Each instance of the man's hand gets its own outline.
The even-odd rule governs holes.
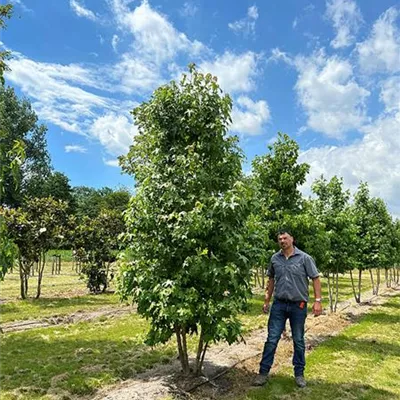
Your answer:
[[[312,308],[312,312],[314,316],[318,316],[322,314],[322,306],[321,302],[317,301],[315,303],[314,301]]]
[[[270,305],[269,301],[265,300],[263,307],[263,313],[267,314],[269,312],[270,306]]]

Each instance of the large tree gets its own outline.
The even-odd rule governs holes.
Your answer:
[[[307,163],[298,163],[299,151],[299,145],[286,134],[278,133],[277,139],[273,144],[268,146],[267,154],[255,157],[252,163],[252,174],[247,183],[254,188],[255,204],[247,223],[248,231],[248,239],[247,244],[251,255],[251,259],[257,270],[261,272],[261,285],[264,286],[264,274],[265,268],[273,253],[277,251],[276,234],[279,228],[298,225],[293,220],[302,214],[303,199],[299,188],[305,181],[310,167]]]
[[[12,14],[13,5],[9,4],[4,4],[6,5],[0,5],[0,30],[6,28],[6,20],[10,18]],[[8,51],[0,51],[0,85],[3,86],[5,82],[4,79],[4,72],[9,69],[8,68],[6,61],[10,56],[10,52]]]
[[[72,202],[74,206],[74,212],[78,218],[88,217],[93,218],[97,217],[103,211],[115,211],[121,213],[126,210],[131,196],[130,192],[124,188],[119,188],[114,190],[108,187],[97,189],[85,186],[77,186],[72,189]]]
[[[0,279],[2,280],[9,269],[13,267],[15,259],[17,255],[17,247],[11,239],[10,240],[5,220],[2,214],[3,211],[2,206],[5,190],[5,179],[11,180],[14,187],[17,190],[21,184],[20,179],[20,168],[25,159],[25,151],[23,142],[20,140],[15,140],[11,143],[5,142],[6,134],[0,123]],[[5,27],[5,20],[11,16],[12,10],[12,4],[0,5],[0,30]],[[3,87],[4,83],[4,71],[8,69],[5,61],[10,55],[8,51],[2,51],[0,54],[0,86]],[[2,106],[0,102],[0,116],[3,115]]]
[[[120,288],[123,297],[132,297],[137,304],[139,313],[150,319],[151,327],[146,343],[153,344],[167,341],[172,335],[176,335],[180,360],[185,375],[190,372],[186,336],[198,331],[198,344],[194,372],[200,373],[206,350],[210,343],[220,340],[235,341],[240,333],[240,325],[236,314],[244,309],[249,292],[250,271],[246,258],[243,254],[243,229],[248,210],[247,188],[241,181],[241,166],[242,154],[237,144],[237,137],[227,135],[232,104],[229,95],[223,95],[215,77],[199,73],[192,64],[189,75],[184,75],[179,83],[173,82],[156,90],[149,101],[132,111],[139,131],[127,156],[122,159],[124,169],[135,176],[136,193],[126,214],[127,232],[125,239],[127,247]]]
[[[18,172],[18,180],[22,183],[16,188],[13,174],[11,170],[6,170],[4,174],[3,181],[4,190],[0,195],[0,203],[13,207],[21,205],[23,198],[22,194],[29,181],[39,176],[44,178],[50,175],[50,158],[47,150],[46,135],[47,127],[38,124],[38,118],[36,114],[32,109],[31,104],[27,99],[19,99],[12,88],[6,88],[0,85],[0,133],[1,163],[6,166],[11,164],[13,156],[12,149],[16,142],[21,142],[25,149],[25,158]]]

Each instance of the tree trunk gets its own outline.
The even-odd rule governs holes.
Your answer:
[[[352,270],[350,270],[350,274],[352,287],[353,294],[355,299],[358,304],[360,301],[359,297],[357,297],[356,289],[355,286],[353,277]]]
[[[331,281],[330,272],[327,273],[328,292],[329,301],[330,311],[333,312],[333,306],[332,289],[332,285]]]
[[[380,284],[381,279],[380,278],[381,271],[379,267],[377,270],[377,275],[376,290],[376,295],[378,295],[379,294]]]
[[[359,273],[358,290],[358,299],[357,303],[360,303],[361,299],[361,294],[362,278],[362,269],[359,268]]]
[[[265,269],[263,265],[261,268],[262,287],[264,290],[265,288]]]
[[[374,279],[372,268],[369,268],[370,278],[372,286],[372,292],[374,296],[376,293]]]
[[[203,350],[204,346],[204,339],[203,330],[201,327],[201,331],[198,344],[196,358],[195,373],[196,375],[200,375],[201,371],[201,368],[200,363]]]
[[[338,298],[339,289],[338,278],[339,273],[337,267],[336,276],[335,288],[336,290],[335,295],[334,312],[338,311],[337,310]]]
[[[186,333],[182,330],[180,326],[176,325],[175,326],[175,331],[177,339],[179,358],[181,363],[183,374],[187,376],[190,374],[190,370],[188,360],[186,341]]]
[[[45,266],[46,258],[45,252],[43,251],[40,256],[39,258],[38,267],[38,280],[36,297],[34,298],[38,299],[40,297],[41,293],[41,287],[43,274]]]
[[[20,294],[22,299],[26,299],[27,298],[28,288],[28,281],[32,267],[33,264],[24,265],[23,259],[19,258],[18,263],[19,263],[20,283]]]

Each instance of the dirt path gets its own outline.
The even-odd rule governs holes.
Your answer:
[[[116,306],[114,307],[107,307],[89,312],[78,312],[63,316],[54,316],[41,319],[31,320],[15,321],[2,324],[0,328],[3,333],[15,332],[47,327],[56,325],[78,323],[76,322],[88,321],[102,317],[120,316],[134,312],[135,308],[128,306]]]
[[[259,360],[266,336],[266,329],[254,331],[246,337],[244,342],[233,345],[222,344],[211,347],[207,353],[204,368],[205,375],[210,378],[203,377],[186,381],[180,376],[180,365],[177,360],[168,365],[159,366],[121,384],[101,390],[91,400],[126,400],[130,399],[155,400],[170,398],[182,399],[186,398],[195,399],[218,399],[223,396],[227,399],[234,399],[250,386],[258,370]],[[344,328],[353,323],[362,315],[366,313],[373,307],[386,302],[389,296],[400,295],[400,286],[395,289],[389,289],[383,290],[380,296],[374,296],[370,293],[364,293],[364,301],[360,304],[356,304],[354,300],[341,303],[336,314],[324,314],[317,318],[309,316],[306,322],[306,337],[307,351],[311,350],[319,343],[340,333]],[[288,337],[280,341],[271,374],[276,373],[282,366],[291,365],[292,351],[292,340]],[[233,380],[226,377],[225,373],[233,369],[238,372]]]

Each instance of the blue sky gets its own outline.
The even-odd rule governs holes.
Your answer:
[[[336,174],[343,177],[346,187],[354,191],[361,180],[369,182],[372,195],[382,197],[395,217],[400,214],[400,4],[393,0],[313,0],[250,1],[172,0],[130,1],[125,0],[13,0],[15,12],[0,40],[15,55],[10,64],[12,71],[6,74],[7,83],[30,99],[41,121],[49,127],[48,142],[54,167],[68,176],[72,185],[105,186],[133,185],[132,178],[122,174],[115,159],[127,151],[136,132],[129,111],[145,99],[160,85],[179,76],[190,62],[195,62],[202,71],[216,74],[222,87],[234,100],[232,132],[237,133],[247,158],[244,168],[248,173],[254,155],[265,153],[267,145],[273,142],[278,131],[286,132],[301,145],[301,160],[311,164],[311,172],[303,191],[308,194],[311,181],[322,174],[328,178]]]

